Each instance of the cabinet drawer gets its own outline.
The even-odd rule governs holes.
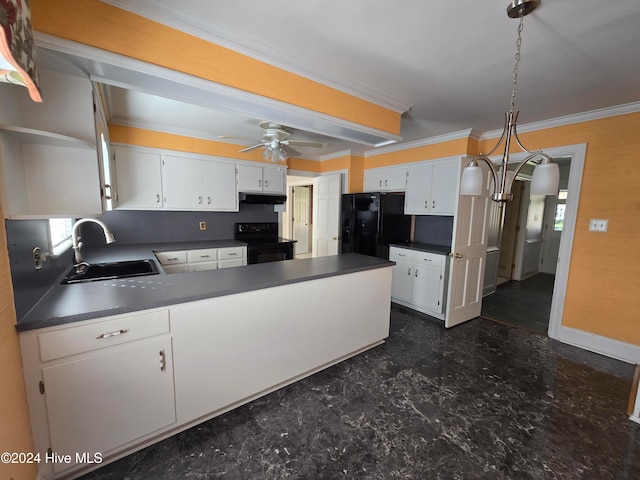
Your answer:
[[[217,269],[217,261],[208,261],[210,262],[202,261],[198,261],[200,262],[190,263],[187,270],[190,272],[195,272],[200,271],[213,270]]]
[[[41,361],[43,362],[102,348],[121,344],[169,332],[169,314],[168,310],[157,311],[119,317],[112,317],[108,320],[85,325],[71,327],[42,333],[38,335],[38,341]]]
[[[187,261],[187,251],[166,251],[164,252],[156,252],[155,254],[158,259],[162,265],[168,265],[186,263]]]
[[[219,249],[218,258],[219,260],[223,260],[239,258],[243,258],[246,247],[229,247],[227,248],[223,248]]]
[[[184,263],[186,264],[180,264],[164,266],[163,267],[164,272],[167,274],[181,273],[185,273],[189,272],[189,269],[188,264]]]
[[[220,269],[233,267],[237,267],[245,265],[244,259],[242,258],[232,258],[234,259],[220,260],[218,263],[218,268]]]
[[[413,261],[415,253],[418,253],[412,250],[393,247],[390,247],[389,260],[394,261],[402,260],[403,261]]]
[[[434,254],[426,252],[415,252],[414,257],[414,261],[419,264],[430,265],[436,267],[441,267],[444,262],[444,255]]]
[[[218,249],[199,249],[197,250],[189,250],[187,253],[188,263],[200,262],[204,262],[215,261],[217,260]]]

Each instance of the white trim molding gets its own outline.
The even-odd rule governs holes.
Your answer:
[[[321,69],[314,65],[302,59],[245,35],[241,35],[221,25],[187,13],[183,10],[158,3],[151,0],[140,0],[133,2],[126,0],[102,0],[103,2],[203,39],[289,72],[296,74],[369,102],[398,113],[404,113],[411,109],[413,105],[403,100],[396,98]]]
[[[437,144],[455,140],[470,138],[476,138],[477,132],[472,129],[465,130],[437,136],[400,144],[386,147],[379,147],[374,150],[366,151],[364,155],[367,158],[383,154],[417,148],[425,146]]]
[[[557,340],[584,349],[613,358],[633,364],[640,364],[640,346],[631,344],[606,337],[576,329],[564,326],[559,329]]]
[[[518,125],[518,133],[520,134],[534,131],[563,126],[627,114],[640,112],[640,101],[626,104],[610,107],[559,117],[543,121],[529,123],[529,124]],[[482,133],[478,139],[482,140],[497,138],[502,134],[502,129]]]

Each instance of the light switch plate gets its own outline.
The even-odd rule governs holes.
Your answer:
[[[590,222],[589,227],[589,231],[600,232],[606,232],[608,229],[608,219],[591,219]]]

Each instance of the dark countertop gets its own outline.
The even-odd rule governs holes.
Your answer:
[[[451,246],[445,246],[432,244],[420,243],[399,243],[397,244],[389,244],[391,246],[432,253],[438,254],[447,255],[451,252]]]
[[[356,254],[341,255],[265,263],[224,269],[185,273],[166,274],[160,269],[160,274],[66,285],[57,283],[47,293],[16,325],[17,331],[24,331],[142,310],[284,285],[310,280],[392,266],[393,262],[382,259]],[[92,247],[83,252],[85,259],[94,262],[131,260],[152,258],[159,264],[153,255],[153,251],[224,247],[243,245],[243,242],[230,241],[190,242],[183,244],[110,245],[102,247]]]

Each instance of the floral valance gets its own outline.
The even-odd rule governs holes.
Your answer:
[[[35,47],[31,22],[30,8],[27,0],[0,0],[0,81],[24,86],[28,89],[31,99],[40,103],[42,99],[38,85],[38,76],[35,57]]]

